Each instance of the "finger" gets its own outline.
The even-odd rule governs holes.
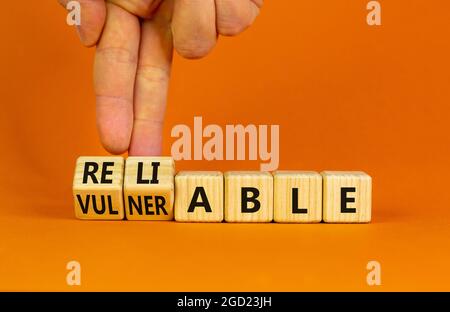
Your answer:
[[[216,2],[217,29],[219,34],[226,36],[233,36],[242,32],[250,26],[258,15],[263,2],[263,0],[215,0]]]
[[[174,41],[174,46],[179,54],[186,58],[200,58],[206,55],[215,46],[217,34],[216,32],[215,9],[214,0],[175,0],[172,25],[172,29]]]
[[[142,18],[151,18],[153,14],[156,10],[162,0],[107,0],[107,1],[115,4],[121,7],[131,13]]]
[[[134,83],[136,71],[140,36],[140,27],[138,18],[121,8],[113,4],[107,3],[107,17],[104,30],[96,51],[94,70],[94,81],[97,103],[97,123],[101,140],[105,148],[110,152],[115,154],[124,152],[128,149],[131,135],[133,120],[133,101]]]
[[[143,21],[141,31],[141,39],[139,60],[135,84],[134,111],[134,119],[133,132],[129,152],[130,155],[161,155],[162,149],[162,133],[169,81],[173,50],[172,43],[172,36],[170,27],[171,5],[171,1],[165,0],[153,19]]]
[[[77,0],[80,5],[80,25],[76,28],[81,41],[85,46],[91,46],[95,45],[98,41],[102,31],[105,22],[106,12],[106,6],[104,0]],[[70,0],[57,0],[61,5],[68,10],[74,10],[71,6]]]

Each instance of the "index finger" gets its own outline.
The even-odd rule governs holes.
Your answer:
[[[97,47],[94,68],[94,81],[97,104],[97,123],[101,140],[104,146],[109,152],[117,154],[125,152],[129,146],[133,122],[133,103],[134,85],[138,56],[140,29],[138,18],[121,8],[111,3],[107,3],[107,18],[103,34]]]

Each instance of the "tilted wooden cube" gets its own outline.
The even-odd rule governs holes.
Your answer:
[[[370,176],[363,172],[355,171],[322,171],[323,181],[323,221],[331,223],[366,223],[371,221],[372,193],[372,180]]]
[[[180,171],[175,178],[175,194],[176,194],[174,210],[175,210],[175,220],[183,222],[219,222],[223,221],[223,197],[224,191],[223,174],[218,171]]]
[[[173,158],[169,157],[132,157],[127,158],[125,166],[124,187],[124,201],[126,218],[129,220],[173,220],[174,191],[174,183],[175,167]]]
[[[119,220],[124,218],[123,196],[122,192],[123,188],[124,159],[120,156],[110,157],[88,157],[79,157],[77,160],[73,183],[73,194],[74,198],[75,214],[77,218],[84,219]]]
[[[224,173],[225,183],[225,221],[230,222],[271,222],[273,219],[273,178],[271,174],[266,172],[248,171],[233,171]]]
[[[276,171],[273,173],[274,179],[274,222],[297,223],[313,223],[322,221],[322,177],[319,173],[311,171]]]

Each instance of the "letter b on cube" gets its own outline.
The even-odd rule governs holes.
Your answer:
[[[273,219],[273,178],[271,174],[267,172],[245,171],[233,171],[225,173],[225,221],[230,222],[271,222]]]

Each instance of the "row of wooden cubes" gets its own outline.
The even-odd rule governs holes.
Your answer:
[[[73,191],[76,216],[81,219],[117,220],[126,218],[128,220],[174,220],[184,222],[266,222],[307,223],[323,222],[342,223],[365,223],[371,221],[371,177],[364,172],[354,171],[325,171],[320,174],[312,171],[276,171],[272,173],[253,171],[233,171],[223,174],[218,171],[182,171],[176,174],[174,162],[171,157],[129,157],[125,160],[119,156],[109,157],[79,157],[77,162],[73,184]]]

